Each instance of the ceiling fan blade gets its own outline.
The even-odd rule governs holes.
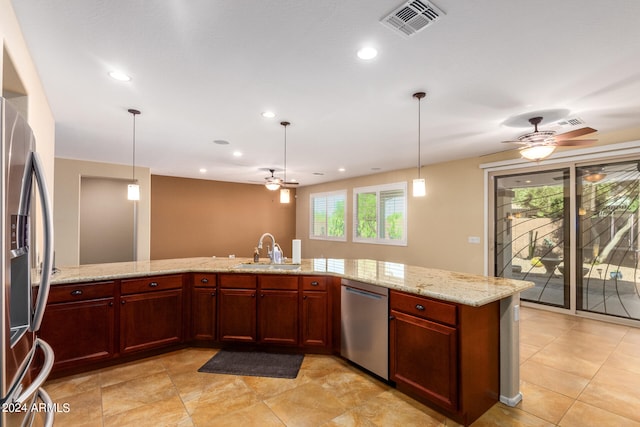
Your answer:
[[[507,143],[523,145],[527,145],[528,143],[524,141],[514,140],[510,140],[508,141],[500,141],[503,143]]]
[[[585,127],[564,133],[556,135],[555,136],[556,141],[562,141],[590,134],[598,131],[594,129],[589,127]]]
[[[284,185],[290,185],[292,186],[299,185],[299,182],[291,181],[286,181],[288,182],[283,182]]]
[[[597,142],[599,140],[595,139],[584,139],[580,140],[565,140],[557,141],[556,144],[558,146],[584,146],[591,145]]]

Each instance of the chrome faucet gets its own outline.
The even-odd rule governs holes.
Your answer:
[[[275,238],[271,233],[265,233],[260,237],[257,248],[260,250],[263,246],[263,239],[267,236],[271,238],[272,243],[272,247],[275,248],[276,247],[276,243]],[[274,254],[271,248],[270,248],[268,244],[267,251],[270,262],[274,263]]]

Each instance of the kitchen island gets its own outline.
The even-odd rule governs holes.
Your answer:
[[[272,346],[306,352],[340,353],[335,344],[340,341],[340,284],[342,279],[389,288],[390,379],[401,390],[435,407],[463,424],[469,424],[498,399],[512,406],[520,402],[518,334],[519,293],[534,285],[529,282],[446,271],[366,259],[306,259],[298,266],[288,265],[272,267],[243,258],[202,257],[63,267],[53,277],[48,312],[51,317],[50,325],[76,316],[75,324],[89,325],[83,331],[89,343],[81,358],[73,354],[61,354],[61,368],[70,368],[77,362],[114,361],[179,344],[247,345]],[[52,327],[48,332],[46,321],[43,334],[65,333]],[[69,335],[57,340],[64,343],[70,339]]]

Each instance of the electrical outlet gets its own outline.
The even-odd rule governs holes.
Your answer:
[[[468,239],[468,243],[475,244],[479,244],[481,241],[480,237],[476,236],[469,236]]]

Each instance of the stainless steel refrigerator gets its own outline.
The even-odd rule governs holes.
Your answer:
[[[31,425],[32,421],[46,425],[52,425],[55,407],[42,387],[53,366],[53,352],[50,346],[36,336],[46,305],[53,262],[53,248],[52,211],[40,157],[35,151],[34,136],[27,122],[11,105],[7,100],[0,98],[1,149],[0,153],[2,169],[0,176],[2,239],[2,260],[1,268],[2,290],[0,294],[0,335],[0,398],[1,404],[0,427],[18,427]],[[36,250],[35,227],[42,231],[42,248]],[[42,221],[35,221],[36,199],[40,201]],[[34,287],[34,282],[40,285]]]

